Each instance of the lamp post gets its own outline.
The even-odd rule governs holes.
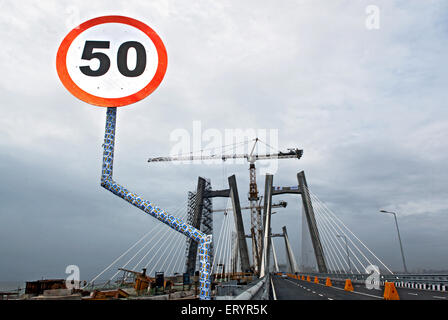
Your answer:
[[[352,272],[351,267],[350,259],[349,254],[348,246],[347,241],[347,239],[345,235],[338,235],[340,234],[336,235],[337,237],[342,238],[345,240],[346,250],[347,255],[347,259],[349,267],[349,271]]]
[[[404,268],[404,272],[407,273],[408,273],[407,267],[406,265],[404,253],[402,243],[400,234],[397,220],[396,213],[394,212],[384,210],[380,210],[380,212],[384,213],[388,213],[393,214],[393,215],[395,219],[396,228],[397,230],[400,247],[402,258]]]

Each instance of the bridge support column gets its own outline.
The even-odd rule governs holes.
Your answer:
[[[272,238],[270,239],[271,243],[273,256],[274,262],[274,268],[275,272],[279,272],[279,269],[277,257],[274,244],[272,240]]]
[[[327,273],[327,268],[322,245],[320,239],[316,221],[310,195],[308,189],[304,171],[302,171],[297,174],[297,176],[300,192],[301,192],[304,211],[307,219],[308,226],[310,233],[315,255],[318,268],[320,273]]]
[[[198,179],[194,210],[193,215],[190,219],[189,223],[196,229],[200,230],[203,208],[203,197],[205,189],[206,181],[204,178],[200,177]],[[189,242],[188,249],[186,265],[186,273],[193,275],[196,269],[196,263],[197,255],[198,243],[192,240],[193,239],[188,239]]]
[[[283,233],[283,238],[284,236],[286,250],[289,269],[290,273],[294,273],[298,272],[297,264],[295,258],[294,259],[294,254],[292,249],[290,243],[287,233],[286,226],[284,226],[282,227]]]
[[[273,175],[267,174],[265,178],[265,185],[264,206],[263,227],[264,225],[263,238],[263,246],[261,252],[262,252],[260,273],[260,277],[262,277],[269,272],[270,255],[271,243],[271,215],[272,197]]]
[[[228,179],[230,190],[230,194],[232,201],[234,212],[235,223],[237,235],[239,252],[241,261],[241,268],[242,272],[246,272],[250,271],[250,265],[247,244],[244,229],[238,192],[235,175],[231,175]]]

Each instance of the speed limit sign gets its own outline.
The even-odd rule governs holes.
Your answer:
[[[90,104],[103,107],[118,107],[131,104],[143,99],[153,92],[160,84],[165,74],[167,66],[167,54],[163,42],[153,29],[138,20],[121,16],[104,16],[89,20],[73,30],[65,37],[60,46],[57,55],[57,70],[59,78],[68,91],[78,98]]]

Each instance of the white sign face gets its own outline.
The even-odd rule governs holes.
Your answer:
[[[143,99],[156,89],[162,80],[166,71],[167,61],[166,50],[161,40],[153,30],[144,24],[134,19],[118,16],[109,16],[91,19],[69,33],[62,43],[58,51],[57,64],[58,74],[65,87],[74,95],[84,101],[99,106],[115,107],[126,105]]]

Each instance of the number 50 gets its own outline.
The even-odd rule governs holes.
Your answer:
[[[146,65],[146,51],[144,47],[141,43],[134,41],[124,42],[119,48],[117,56],[117,64],[119,72],[124,76],[129,77],[138,77],[145,71]],[[105,53],[99,52],[93,52],[93,49],[110,49],[110,41],[86,41],[82,56],[82,60],[87,60],[98,59],[100,64],[98,70],[92,70],[90,66],[81,66],[79,71],[88,76],[95,77],[102,76],[109,71],[111,63],[110,58]],[[137,55],[135,69],[130,70],[127,62],[128,52],[130,48],[135,48]]]

